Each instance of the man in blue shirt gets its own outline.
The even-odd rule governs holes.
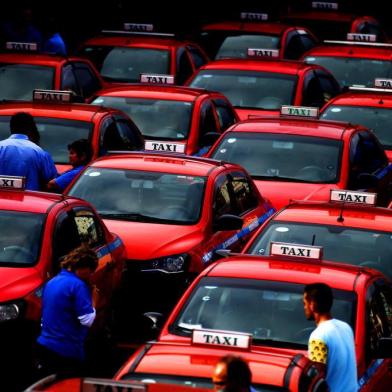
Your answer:
[[[63,192],[65,188],[69,185],[77,174],[89,163],[91,159],[93,154],[92,149],[90,142],[86,139],[80,139],[75,141],[68,145],[69,155],[69,163],[74,167],[60,175],[56,178],[51,180],[47,185],[48,189],[57,192]]]
[[[59,24],[56,20],[56,18],[52,15],[48,16],[46,21],[44,24],[44,41],[42,49],[43,52],[63,56],[67,56],[66,46],[64,41],[62,37],[59,32]]]
[[[98,265],[98,259],[96,253],[83,244],[69,253],[61,263],[62,270],[59,274],[46,283],[43,291],[42,306],[42,331],[37,340],[38,344],[38,370],[41,377],[46,374],[55,373],[65,375],[79,375],[83,370],[83,363],[85,359],[85,352],[84,345],[88,330],[94,322],[95,316],[95,303],[97,299],[97,292],[90,284],[90,279]]]
[[[50,180],[57,176],[57,171],[53,161],[49,154],[32,141],[37,141],[38,132],[33,118],[29,113],[19,112],[12,116],[10,121],[11,135],[8,139],[0,141],[0,175],[21,176],[26,178],[26,189],[31,190],[42,190]]]

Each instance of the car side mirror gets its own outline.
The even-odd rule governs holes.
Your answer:
[[[150,331],[153,336],[153,338],[157,337],[162,327],[163,322],[164,318],[163,314],[162,314],[158,312],[147,312],[142,315],[148,320],[148,321],[150,325]]]
[[[217,132],[207,132],[202,136],[201,143],[203,147],[206,146],[211,146],[217,141],[221,134]]]
[[[214,231],[225,231],[238,230],[242,228],[243,224],[243,219],[235,215],[229,214],[223,214],[214,221],[213,227]]]
[[[375,352],[375,357],[378,359],[391,358],[392,356],[392,338],[390,337],[380,337],[378,341],[376,353]]]
[[[367,173],[360,173],[358,176],[358,180],[360,187],[361,188],[368,189],[377,187],[379,179],[373,174]]]

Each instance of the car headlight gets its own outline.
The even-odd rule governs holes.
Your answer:
[[[16,319],[18,318],[20,313],[20,309],[18,305],[13,303],[9,303],[11,304],[0,304],[0,322],[2,322]]]
[[[184,272],[186,267],[186,262],[188,258],[188,254],[178,254],[152,260],[151,267],[153,268],[145,269],[143,271],[158,271],[166,273],[175,273]]]

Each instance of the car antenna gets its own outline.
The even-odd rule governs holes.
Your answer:
[[[316,236],[314,233],[312,237],[312,241],[311,245],[314,246],[315,242]]]
[[[345,201],[343,201],[340,211],[340,213],[337,219],[337,222],[343,222],[344,220],[343,214],[345,203]]]

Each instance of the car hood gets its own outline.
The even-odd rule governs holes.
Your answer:
[[[138,222],[133,222],[104,219],[104,222],[111,232],[116,233],[122,240],[125,246],[128,259],[147,260],[153,258],[166,256],[185,252],[202,241],[202,233],[197,225],[190,226],[184,225],[159,224]]]
[[[290,200],[312,200],[329,201],[330,189],[336,189],[339,187],[335,184],[316,184],[308,183],[286,182],[255,180],[254,179],[255,184],[262,195],[268,198],[278,211],[280,209],[288,204]]]
[[[35,267],[24,268],[18,267],[14,268],[10,267],[0,267],[0,302],[5,302],[21,298],[40,286],[43,282],[42,278],[39,274]]]
[[[72,165],[68,164],[55,164],[57,170],[59,174],[61,174],[68,170],[72,169]]]
[[[227,354],[240,355],[248,362],[253,375],[252,379],[254,383],[280,386],[284,385],[284,377],[287,369],[293,357],[298,351],[291,351],[282,349],[278,352],[265,347],[259,347],[248,350],[230,348],[210,347],[176,343],[172,344],[162,343],[158,342],[151,347],[141,360],[135,371],[143,373],[149,373],[170,374],[180,376],[192,376],[197,377],[210,378],[214,367],[218,360]]]
[[[279,116],[280,112],[280,110],[274,110],[254,109],[249,109],[251,108],[246,109],[245,110],[237,107],[234,108],[241,121],[243,120],[247,120],[248,118],[252,118],[253,116],[258,117],[272,117]]]

